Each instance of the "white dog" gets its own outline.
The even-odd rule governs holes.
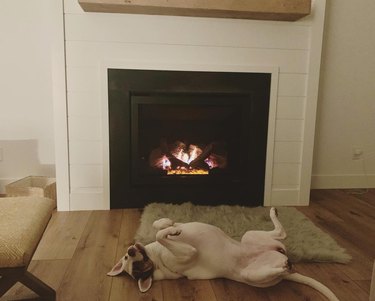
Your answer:
[[[270,216],[275,228],[271,231],[247,231],[239,242],[229,237],[220,229],[214,226],[198,222],[184,223],[175,223],[169,219],[165,218],[155,221],[153,225],[158,231],[156,235],[156,241],[144,246],[138,243],[129,247],[126,253],[107,275],[114,276],[124,271],[137,280],[140,291],[145,293],[151,286],[153,280],[176,279],[183,277],[190,279],[203,279],[226,278],[258,287],[267,287],[275,285],[284,279],[301,283],[311,286],[320,292],[332,301],[339,301],[332,291],[319,282],[311,278],[292,271],[291,265],[286,255],[286,247],[279,241],[286,238],[286,234],[277,217],[277,210],[271,207]]]

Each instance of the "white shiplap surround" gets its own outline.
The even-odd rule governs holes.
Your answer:
[[[57,123],[57,139],[69,149],[69,165],[61,168],[69,173],[59,182],[70,187],[60,187],[61,196],[58,200],[58,210],[109,209],[108,176],[108,130],[106,104],[106,67],[175,70],[264,71],[273,73],[272,94],[268,148],[265,205],[307,205],[309,200],[314,132],[324,18],[325,0],[313,1],[312,15],[296,22],[283,22],[206,18],[95,13],[84,13],[76,0],[65,0],[65,33],[68,139],[59,134],[59,127]],[[63,156],[55,161],[68,159]]]

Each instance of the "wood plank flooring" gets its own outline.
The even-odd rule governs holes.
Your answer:
[[[55,212],[30,265],[29,270],[57,290],[57,300],[76,301],[96,300],[111,301],[123,300],[136,301],[250,301],[261,300],[277,301],[284,300],[326,300],[321,295],[309,287],[285,281],[273,287],[265,289],[256,288],[232,281],[223,279],[191,281],[184,279],[159,281],[154,283],[150,291],[143,294],[138,292],[136,282],[126,275],[111,278],[105,275],[124,253],[128,245],[132,243],[134,234],[138,226],[141,211],[137,209],[125,209],[123,210],[67,212]],[[305,263],[294,264],[297,270],[322,282],[333,290],[341,301],[368,301],[372,268],[375,256],[375,190],[372,189],[363,194],[351,194],[351,190],[312,190],[310,207],[297,207],[319,227],[328,233],[354,257],[350,264]],[[33,293],[20,285],[17,285],[0,300],[12,300],[34,296]]]

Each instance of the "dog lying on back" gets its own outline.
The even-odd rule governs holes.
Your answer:
[[[276,284],[283,280],[289,280],[309,285],[327,297],[330,301],[339,301],[332,291],[319,282],[311,278],[292,271],[292,267],[286,255],[286,248],[280,240],[286,239],[286,234],[277,217],[277,212],[275,208],[271,208],[270,217],[274,225],[274,231],[247,231],[239,242],[229,237],[218,227],[198,222],[182,223],[174,223],[171,219],[165,218],[156,221],[152,224],[158,231],[156,235],[156,241],[144,246],[138,242],[128,248],[127,252],[107,275],[114,276],[124,271],[137,280],[140,291],[145,292],[150,289],[153,280],[174,279],[185,277],[192,280],[197,279],[203,279],[226,278],[258,287],[268,287]]]

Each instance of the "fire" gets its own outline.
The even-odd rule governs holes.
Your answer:
[[[171,163],[168,158],[164,155],[162,158],[162,166],[163,170],[167,170],[171,169]]]
[[[163,160],[162,168],[167,171],[167,175],[207,175],[209,174],[208,170],[192,168],[192,167],[179,166],[175,169],[172,169],[172,165],[168,158],[165,155],[162,160]],[[202,150],[198,146],[191,144],[186,152],[184,143],[180,143],[175,149],[172,153],[173,156],[183,162],[189,164],[201,154]]]
[[[187,145],[183,142],[178,140],[168,144],[165,139],[161,139],[160,146],[151,151],[149,157],[149,166],[153,168],[161,169],[167,172],[167,175],[208,175],[212,169],[222,168],[226,168],[227,164],[227,157],[225,148],[218,143],[211,143],[206,145],[202,148],[196,145],[192,144]]]

